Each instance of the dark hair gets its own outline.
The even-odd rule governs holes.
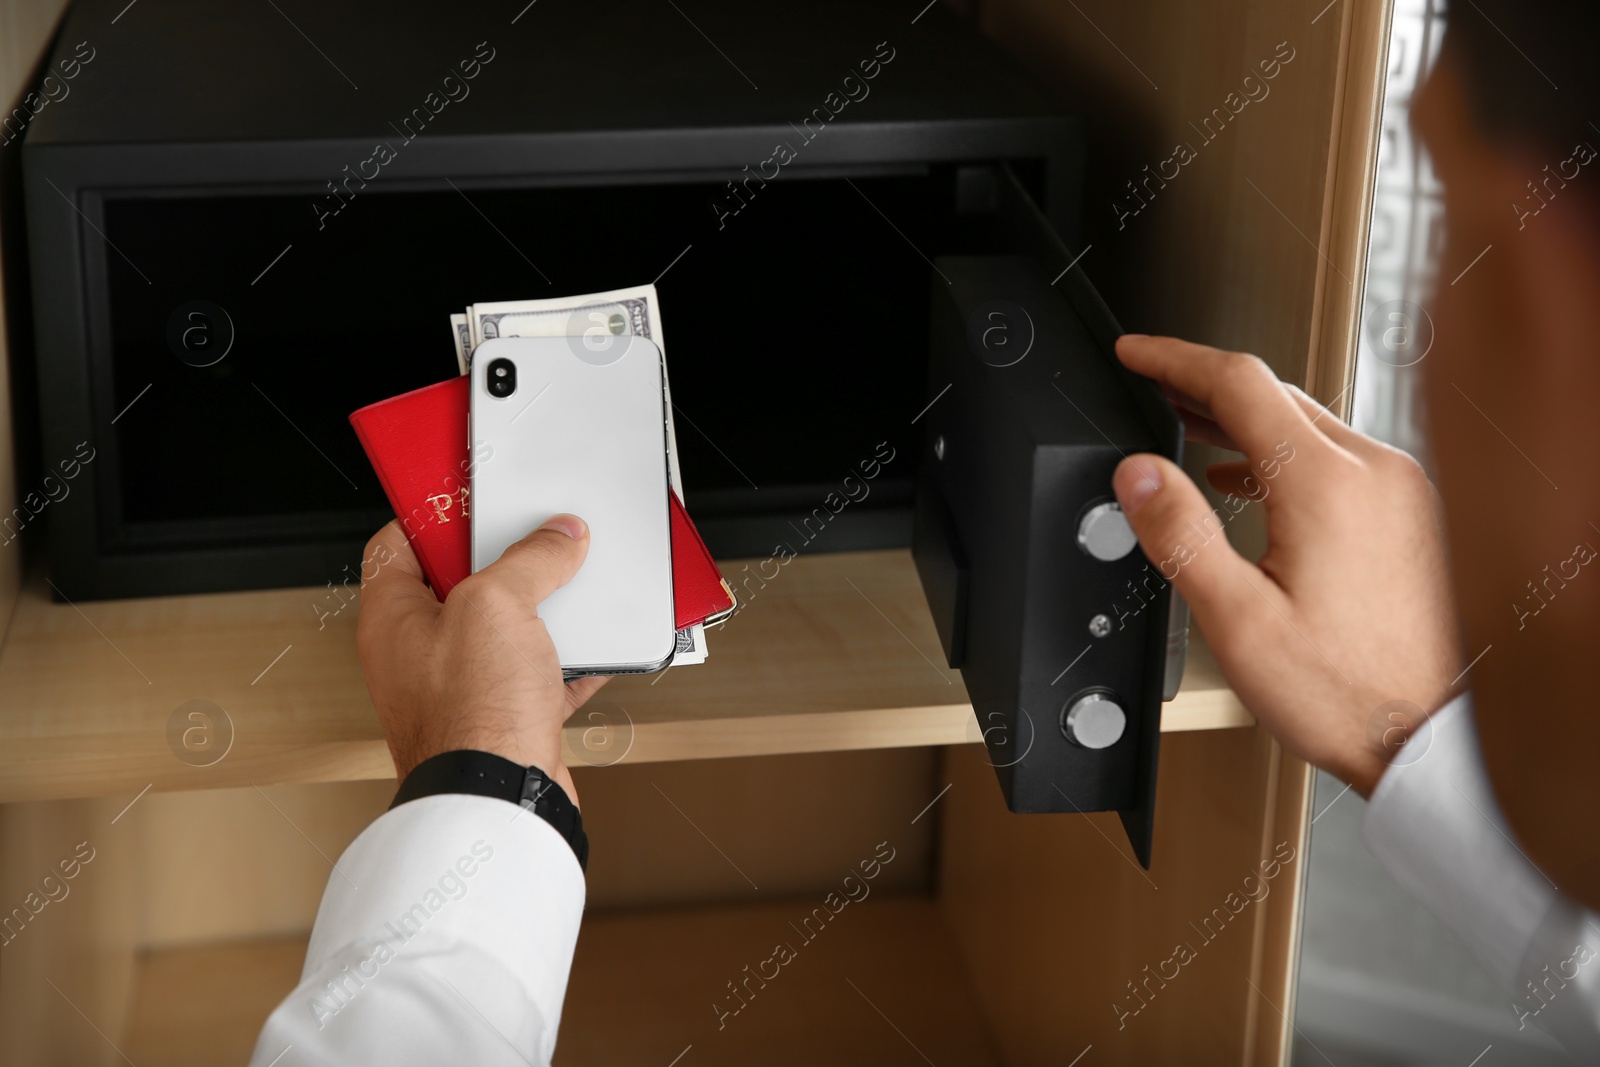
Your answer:
[[[1580,140],[1600,147],[1600,81],[1600,4],[1593,0],[1451,0],[1441,55],[1450,59],[1480,130],[1492,141],[1535,148],[1539,153],[1567,155]]]

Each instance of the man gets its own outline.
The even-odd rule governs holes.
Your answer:
[[[1590,57],[1598,16],[1589,6],[1481,1],[1455,11],[1441,60],[1415,112],[1449,196],[1445,276],[1468,267],[1435,303],[1436,351],[1426,369],[1444,507],[1412,459],[1354,432],[1253,359],[1171,339],[1125,336],[1117,345],[1123,362],[1160,382],[1183,411],[1191,436],[1245,453],[1207,472],[1216,489],[1243,493],[1246,473],[1284,440],[1296,449],[1265,502],[1270,548],[1259,563],[1247,562],[1220,539],[1181,557],[1174,584],[1186,597],[1232,687],[1284,746],[1368,795],[1367,841],[1392,872],[1460,934],[1509,990],[1519,1022],[1545,1027],[1591,1061],[1600,1050],[1600,921],[1584,908],[1600,902],[1600,836],[1593,832],[1600,718],[1585,713],[1600,577],[1583,574],[1600,543],[1600,483],[1591,468],[1600,451],[1600,364],[1591,353],[1600,322],[1600,175],[1583,174],[1600,136],[1581,116],[1598,99]],[[584,524],[560,515],[437,604],[396,525],[374,538],[395,556],[364,588],[357,644],[402,785],[396,804],[346,851],[324,895],[300,987],[271,1016],[257,1046],[254,1063],[545,1063],[550,1059],[582,907],[584,840],[559,742],[561,724],[601,683],[562,685],[555,651],[532,608],[575,574],[588,548]],[[1170,558],[1187,522],[1210,511],[1199,491],[1172,463],[1140,454],[1118,467],[1113,487],[1148,556]],[[1545,44],[1537,66],[1513,40]],[[1547,93],[1538,78],[1567,83]]]

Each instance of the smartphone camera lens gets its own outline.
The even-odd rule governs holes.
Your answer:
[[[516,391],[516,366],[512,360],[505,358],[497,358],[488,365],[487,388],[490,394],[497,398],[507,398]]]

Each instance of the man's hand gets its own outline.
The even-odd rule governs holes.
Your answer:
[[[589,530],[574,516],[560,515],[505,551],[499,560],[455,586],[441,606],[425,583],[415,555],[397,523],[386,524],[368,543],[366,558],[380,561],[375,576],[364,581],[357,630],[357,645],[366,680],[400,779],[424,759],[449,750],[474,749],[497,754],[525,766],[538,766],[577,801],[571,777],[562,761],[560,735],[563,724],[607,679],[585,678],[564,686],[556,649],[535,607],[574,577],[588,552]]]
[[[1302,392],[1280,383],[1260,359],[1172,339],[1127,335],[1117,341],[1117,355],[1128,368],[1157,380],[1181,411],[1190,438],[1245,453],[1245,460],[1210,466],[1207,478],[1218,491],[1261,501],[1266,513],[1268,550],[1257,566],[1232,549],[1201,492],[1179,467],[1155,455],[1126,457],[1114,475],[1114,490],[1146,554],[1185,597],[1227,680],[1254,715],[1289,750],[1370,794],[1402,739],[1395,725],[1413,728],[1445,702],[1464,665],[1449,583],[1437,497],[1420,466],[1406,454],[1355,432]],[[1410,702],[1420,713],[1392,718],[1381,708],[1393,701]]]

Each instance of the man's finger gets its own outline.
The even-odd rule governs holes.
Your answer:
[[[1167,581],[1171,582],[1189,603],[1198,622],[1213,641],[1263,606],[1251,583],[1261,586],[1271,581],[1230,546],[1224,532],[1224,519],[1217,514],[1182,469],[1163,458],[1145,453],[1123,459],[1113,477],[1114,492],[1147,557]]]
[[[612,676],[586,676],[577,679],[567,684],[569,706],[574,710],[581,707],[603,686],[610,680]]]
[[[1359,453],[1372,443],[1372,439],[1361,433],[1341,420],[1328,408],[1296,386],[1286,383],[1285,388],[1307,414],[1313,425],[1334,443],[1350,451]]]
[[[576,575],[586,556],[590,545],[590,530],[579,517],[563,514],[552,517],[536,530],[506,549],[500,558],[480,572],[508,585],[517,596],[525,601],[530,612]]]
[[[395,615],[419,611],[438,611],[437,599],[425,583],[422,570],[413,550],[397,521],[390,521],[369,540],[363,556],[360,573],[362,594],[360,618],[368,628]]]
[[[1316,430],[1299,404],[1287,393],[1269,367],[1253,356],[1225,351],[1172,338],[1123,335],[1116,343],[1117,357],[1131,369],[1189,397],[1211,414],[1218,427],[1253,461],[1269,457],[1279,443],[1286,441],[1309,452]]]
[[[1184,426],[1185,440],[1214,446],[1232,451],[1239,451],[1238,447],[1226,433],[1211,419],[1185,409],[1179,409],[1178,413]]]
[[[422,579],[422,568],[398,522],[389,522],[366,545],[362,558],[362,604],[355,623],[355,642],[364,662],[377,662],[369,657],[378,646],[395,645],[395,635],[411,625],[429,622],[438,616],[438,598]]]
[[[1232,461],[1209,464],[1205,472],[1208,483],[1218,492],[1236,497],[1254,500],[1263,497],[1263,482],[1249,461]]]
[[[1181,412],[1189,412],[1201,416],[1210,421],[1214,421],[1213,413],[1204,405],[1167,383],[1158,383],[1161,391],[1168,401]]]

